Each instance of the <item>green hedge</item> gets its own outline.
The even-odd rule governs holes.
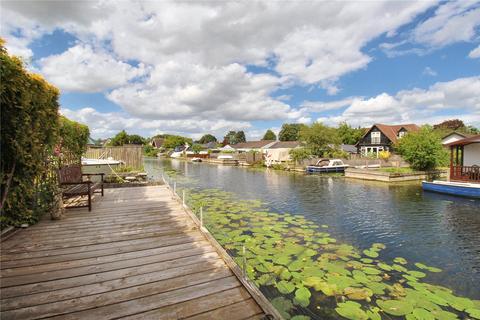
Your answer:
[[[53,150],[57,140],[59,123],[58,118],[59,105],[58,101],[59,93],[58,89],[46,82],[41,76],[30,73],[26,70],[21,60],[8,54],[3,44],[3,40],[0,39],[0,85],[1,107],[1,200],[2,212],[0,223],[2,228],[8,225],[18,225],[22,223],[33,223],[37,221],[42,210],[42,206],[38,206],[38,201],[51,201],[51,199],[44,199],[38,195],[38,186],[46,187],[38,180],[49,179],[48,172],[50,165],[47,161]],[[51,191],[46,192],[50,196]]]

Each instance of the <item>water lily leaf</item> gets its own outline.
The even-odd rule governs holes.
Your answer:
[[[361,270],[366,274],[372,275],[376,275],[381,273],[381,271],[372,267],[366,267]]]
[[[409,270],[404,267],[398,264],[393,264],[392,268],[397,271],[400,272],[409,272],[407,271]]]
[[[426,274],[422,272],[418,271],[407,271],[408,274],[416,278],[422,278],[426,276]]]
[[[394,269],[393,268],[387,264],[383,263],[378,263],[377,266],[382,269],[386,271],[390,271]]]
[[[336,284],[330,283],[322,282],[318,284],[316,290],[320,290],[321,291],[327,296],[333,296],[337,295],[341,293],[341,291],[337,286]]]
[[[285,319],[290,319],[290,315],[289,314],[290,312],[293,308],[293,303],[289,300],[283,297],[279,297],[275,298],[271,301],[272,305],[276,308]]]
[[[380,255],[375,251],[371,250],[364,250],[363,253],[367,256],[371,258],[376,258]]]
[[[275,283],[275,278],[271,275],[267,274],[263,274],[255,280],[255,284],[257,284],[257,286],[261,286],[272,285]]]
[[[363,258],[359,260],[362,262],[368,264],[373,263],[373,260],[369,258]]]
[[[453,320],[458,319],[457,315],[453,313],[447,311],[441,310],[435,310],[431,311],[432,315],[438,320]]]
[[[345,288],[343,293],[350,299],[355,300],[365,300],[373,295],[373,291],[367,288],[360,288],[349,287]]]
[[[416,308],[413,310],[413,314],[416,320],[435,320],[435,318],[431,312],[426,310],[422,308]]]
[[[385,289],[389,288],[387,287],[389,286],[385,284],[380,282],[367,282],[366,285],[369,289],[371,289],[373,293],[378,295],[382,295],[385,293]]]
[[[288,294],[291,293],[295,289],[295,285],[290,282],[289,282],[282,280],[276,284],[276,286],[280,293],[284,294]]]
[[[310,320],[311,318],[309,316],[303,315],[296,315],[289,320]]]
[[[372,248],[379,249],[385,249],[386,247],[386,245],[381,243],[373,243],[372,246]]]
[[[290,256],[286,255],[281,255],[276,258],[274,258],[273,262],[277,264],[285,265],[285,266],[289,264],[291,261],[291,260]]]
[[[321,283],[324,283],[323,279],[319,277],[311,276],[313,277],[308,277],[303,280],[302,282],[305,286],[312,287],[316,290],[320,290],[320,287],[319,287]]]
[[[378,311],[367,310],[366,313],[369,319],[372,320],[381,320],[381,317],[379,313],[378,312]]]
[[[400,257],[396,257],[393,261],[396,263],[402,264],[403,265],[407,264],[407,260],[404,258]]]
[[[361,309],[361,305],[352,301],[348,301],[344,303],[339,303],[337,308],[335,308],[336,312],[343,317],[352,320],[366,320],[368,319],[368,315],[365,311]]]
[[[303,307],[307,307],[310,303],[311,292],[306,288],[302,286],[295,291],[295,301],[300,305]]]
[[[323,277],[325,273],[320,268],[316,267],[305,267],[302,273],[304,277],[314,276],[319,277]]]
[[[409,302],[406,300],[377,300],[377,305],[385,312],[391,315],[398,316],[403,316],[408,314],[412,312],[413,310],[413,305]]]
[[[480,319],[480,309],[470,308],[468,309],[466,309],[465,312],[467,312],[472,318],[476,319]]]

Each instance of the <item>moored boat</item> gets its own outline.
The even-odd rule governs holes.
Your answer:
[[[340,159],[319,159],[315,165],[310,165],[306,167],[306,172],[317,173],[339,172],[344,172],[346,168],[350,166],[345,164],[344,164],[342,160]]]
[[[459,196],[475,198],[480,198],[480,184],[474,183],[455,182],[449,181],[439,181],[435,180],[431,182],[423,181],[422,186],[423,190]]]

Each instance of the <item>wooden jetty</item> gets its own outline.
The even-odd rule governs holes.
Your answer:
[[[92,211],[81,209],[68,210],[65,220],[55,221],[45,220],[14,235],[1,243],[1,270],[0,295],[1,319],[37,319],[50,317],[56,319],[229,319],[275,319],[278,314],[259,292],[244,279],[238,276],[238,272],[228,259],[192,217],[172,195],[166,186],[105,189],[105,197],[94,202]],[[273,313],[273,318],[264,316]]]

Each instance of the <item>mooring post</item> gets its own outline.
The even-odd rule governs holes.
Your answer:
[[[200,226],[203,227],[203,207],[200,207]]]
[[[246,258],[245,254],[246,252],[245,245],[243,245],[242,248],[242,265],[243,275],[245,279],[246,277]]]
[[[185,205],[185,190],[182,190],[182,201],[183,207],[187,207]]]

